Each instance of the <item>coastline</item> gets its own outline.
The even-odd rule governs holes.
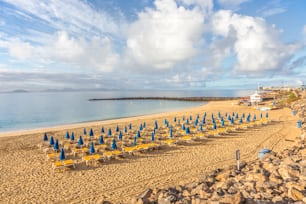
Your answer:
[[[38,146],[42,141],[43,132],[47,132],[60,140],[64,140],[66,130],[74,131],[77,137],[82,134],[84,127],[92,127],[97,134],[102,126],[114,129],[118,125],[122,127],[130,123],[136,128],[145,121],[151,127],[156,119],[162,125],[165,118],[172,123],[174,117],[202,115],[206,111],[208,116],[219,111],[223,114],[227,112],[259,114],[260,112],[252,107],[233,105],[234,101],[214,101],[204,105],[177,111],[111,120],[77,124],[24,132],[15,133],[15,137],[0,137],[0,160],[1,166],[0,176],[3,181],[0,191],[0,201],[6,202],[25,203],[35,200],[41,203],[101,203],[106,200],[115,203],[126,203],[131,196],[136,196],[148,188],[161,188],[173,185],[178,185],[195,181],[204,173],[219,168],[223,168],[235,164],[234,154],[236,149],[240,148],[242,160],[251,161],[257,158],[259,149],[269,148],[279,152],[291,145],[293,140],[300,134],[300,130],[296,127],[297,116],[291,116],[291,110],[287,108],[269,111],[271,124],[248,130],[242,130],[228,135],[206,138],[198,142],[184,144],[172,147],[165,146],[158,150],[130,155],[121,158],[103,162],[98,166],[86,166],[81,160],[77,164],[76,169],[62,173],[54,173],[51,162],[46,160],[46,155]],[[60,186],[54,181],[61,181]]]
[[[213,101],[202,101],[207,103],[187,108],[180,108],[176,110],[173,110],[165,112],[161,112],[153,113],[138,115],[122,117],[118,117],[99,120],[86,121],[74,123],[61,124],[52,126],[41,127],[37,128],[33,128],[17,130],[8,131],[0,132],[0,138],[3,137],[11,137],[25,135],[40,133],[42,134],[46,132],[60,131],[64,129],[70,129],[81,128],[99,125],[106,125],[114,123],[121,123],[126,121],[127,120],[131,119],[131,121],[136,120],[140,119],[138,118],[148,119],[152,117],[157,117],[161,115],[159,114],[174,114],[183,111],[188,111],[188,110],[192,111],[192,109],[202,106],[204,106]]]

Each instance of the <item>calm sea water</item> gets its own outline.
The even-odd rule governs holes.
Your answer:
[[[193,102],[171,101],[152,100],[110,101],[97,101],[91,102],[87,99],[94,98],[121,97],[154,96],[180,97],[201,96],[244,96],[249,95],[253,91],[245,90],[236,91],[232,90],[206,90],[204,91],[112,91],[78,92],[38,92],[16,93],[4,93],[0,94],[0,132],[29,129],[54,126],[58,125],[76,123],[88,121],[101,120],[124,117],[149,114],[182,109],[205,104],[205,102]]]

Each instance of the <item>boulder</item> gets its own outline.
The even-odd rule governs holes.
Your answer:
[[[295,187],[293,185],[290,189],[289,187],[288,193],[288,197],[295,201],[302,201],[306,196],[306,192],[301,191]]]

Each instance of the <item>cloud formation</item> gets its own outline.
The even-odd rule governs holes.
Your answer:
[[[213,33],[228,39],[229,36],[234,36],[232,42],[234,54],[236,55],[237,61],[234,69],[238,72],[246,72],[261,73],[267,71],[273,71],[282,69],[285,62],[291,57],[298,47],[294,44],[285,44],[281,42],[278,36],[279,32],[275,27],[267,25],[264,19],[236,14],[231,11],[226,10],[222,10],[215,13],[212,20]]]
[[[295,53],[303,46],[300,42],[290,44],[283,41],[281,30],[274,25],[270,25],[264,17],[281,13],[287,10],[279,1],[264,4],[259,10],[254,11],[263,17],[256,17],[235,13],[241,5],[246,5],[250,0],[154,0],[153,4],[146,3],[144,8],[135,10],[135,16],[127,22],[120,13],[110,13],[100,8],[95,7],[95,2],[79,0],[58,1],[14,0],[4,0],[8,6],[2,9],[4,15],[11,16],[16,23],[8,23],[7,19],[0,20],[0,58],[7,60],[9,64],[2,63],[1,67],[22,67],[29,72],[29,78],[34,74],[30,72],[36,69],[50,74],[52,80],[56,81],[54,75],[45,71],[52,70],[62,72],[69,71],[81,72],[94,76],[106,76],[118,83],[116,76],[120,77],[122,87],[140,87],[134,84],[141,84],[146,87],[204,87],[207,81],[222,78],[252,77],[266,74],[275,75],[283,73],[290,74],[296,70],[295,66],[305,66],[305,60],[304,55],[294,58]],[[45,74],[42,78],[46,84],[50,84]],[[306,25],[302,28],[306,38]],[[82,76],[75,74],[76,79]],[[22,75],[12,74],[12,77]],[[101,87],[109,84],[100,84]],[[224,8],[232,10],[219,10]]]
[[[204,17],[200,11],[195,8],[191,9],[187,9],[181,6],[178,6],[174,0],[155,0],[155,9],[148,8],[143,12],[139,13],[137,21],[132,23],[129,27],[127,33],[127,48],[125,53],[127,54],[127,60],[136,65],[143,67],[152,67],[158,69],[169,69],[173,67],[178,63],[192,57],[197,53],[196,44],[201,38],[203,31],[203,27]]]

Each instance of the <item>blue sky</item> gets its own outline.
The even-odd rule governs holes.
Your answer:
[[[0,91],[8,91],[18,89],[36,90],[69,88],[74,89],[173,89],[256,88],[258,83],[265,86],[279,86],[283,84],[293,86],[305,84],[306,66],[306,0],[300,0],[255,0],[117,0],[89,1],[69,0],[65,1],[55,0],[50,1],[32,0],[0,0]]]

